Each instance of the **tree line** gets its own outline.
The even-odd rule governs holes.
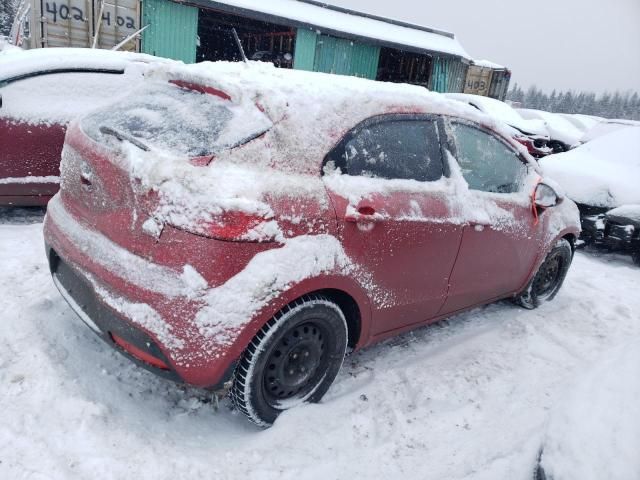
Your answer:
[[[636,92],[628,91],[624,92],[616,91],[612,93],[608,92],[598,95],[592,92],[557,91],[555,89],[549,94],[538,89],[535,85],[530,87],[525,91],[516,83],[508,93],[506,99],[514,102],[518,102],[522,108],[538,109],[556,113],[574,113],[598,116],[608,118],[640,120],[640,95]]]
[[[13,20],[17,11],[19,3],[19,0],[0,0],[0,36],[5,35],[9,35]]]

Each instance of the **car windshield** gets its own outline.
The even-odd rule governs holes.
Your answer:
[[[84,132],[93,139],[105,144],[123,141],[127,141],[141,148],[146,147],[192,158],[213,155],[223,150],[243,144],[267,131],[272,125],[268,117],[254,105],[238,105],[213,94],[196,91],[168,83],[153,83],[114,103],[94,111],[82,120],[81,125]]]

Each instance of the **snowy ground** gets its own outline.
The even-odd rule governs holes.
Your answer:
[[[529,479],[548,412],[568,382],[587,369],[602,350],[640,335],[638,282],[640,271],[627,257],[578,253],[563,289],[554,301],[535,311],[525,311],[504,302],[470,312],[350,356],[322,404],[305,406],[283,414],[271,429],[263,431],[252,426],[223,401],[217,413],[202,392],[176,386],[132,365],[93,335],[72,312],[52,285],[44,257],[40,211],[0,209],[0,303],[5,314],[0,326],[0,479],[191,479],[204,478],[317,479],[387,478],[446,479]]]

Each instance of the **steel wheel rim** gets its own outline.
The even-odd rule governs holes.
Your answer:
[[[546,261],[541,266],[534,280],[533,287],[534,290],[538,296],[543,296],[551,294],[557,285],[561,275],[563,264],[561,254],[557,253],[544,260]]]
[[[303,397],[312,392],[320,382],[327,367],[329,355],[327,342],[328,338],[326,329],[316,320],[309,320],[288,330],[272,349],[265,365],[262,384],[265,398],[270,404],[275,405],[283,401]]]

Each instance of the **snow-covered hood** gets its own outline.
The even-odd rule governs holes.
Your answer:
[[[565,190],[568,197],[579,203],[594,206],[611,208],[626,204],[640,204],[640,190],[637,183],[640,178],[640,128],[631,127],[616,131],[569,151],[549,156],[540,160],[544,173],[558,182]]]
[[[548,137],[549,135],[544,122],[536,119],[524,119],[509,105],[501,101],[487,97],[471,94],[448,93],[443,94],[448,98],[469,104],[486,114],[514,128],[520,132],[529,135]]]
[[[575,126],[568,120],[557,114],[544,111],[525,109],[517,109],[518,113],[525,119],[530,120],[542,121],[546,128],[551,139],[560,141],[569,146],[573,146],[579,144],[583,135],[582,131]]]

